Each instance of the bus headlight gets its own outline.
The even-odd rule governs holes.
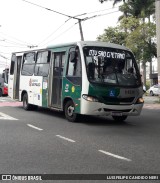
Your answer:
[[[84,94],[81,96],[86,100],[92,102],[98,102],[98,99],[95,97]]]
[[[144,99],[142,98],[138,98],[136,102],[137,104],[144,103]]]

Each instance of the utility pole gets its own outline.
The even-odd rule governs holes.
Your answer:
[[[157,59],[158,73],[158,82],[160,85],[160,0],[155,0],[156,12],[156,27],[157,41]]]
[[[83,34],[82,27],[81,23],[82,19],[78,19],[79,27],[81,39],[81,41],[85,41],[84,40]]]

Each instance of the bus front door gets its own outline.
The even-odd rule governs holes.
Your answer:
[[[53,75],[52,92],[52,100],[51,98],[52,102],[50,103],[52,103],[52,107],[57,108],[61,108],[62,106],[61,107],[62,99],[62,81],[63,71],[65,59],[65,52],[57,52],[59,53],[54,53],[54,56],[52,58],[54,59],[53,66]]]
[[[19,91],[20,77],[20,70],[21,64],[22,56],[18,56],[17,59],[16,72],[16,76],[14,82],[15,80],[15,86],[14,93],[15,91],[14,96],[15,99],[19,99]]]
[[[19,99],[19,91],[20,75],[20,70],[22,58],[22,56],[16,56],[14,53],[12,56],[11,63],[10,72],[9,79],[9,83],[8,81],[9,85],[8,92],[10,97],[13,99]]]

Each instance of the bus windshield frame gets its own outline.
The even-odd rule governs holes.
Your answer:
[[[141,84],[141,76],[135,59],[131,51],[108,47],[105,47],[85,46],[84,48],[83,46],[83,51],[86,68],[87,75],[89,82],[97,84],[107,85],[127,87],[139,87]]]

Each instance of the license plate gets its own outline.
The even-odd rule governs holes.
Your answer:
[[[122,113],[120,112],[112,112],[112,116],[122,116]]]

